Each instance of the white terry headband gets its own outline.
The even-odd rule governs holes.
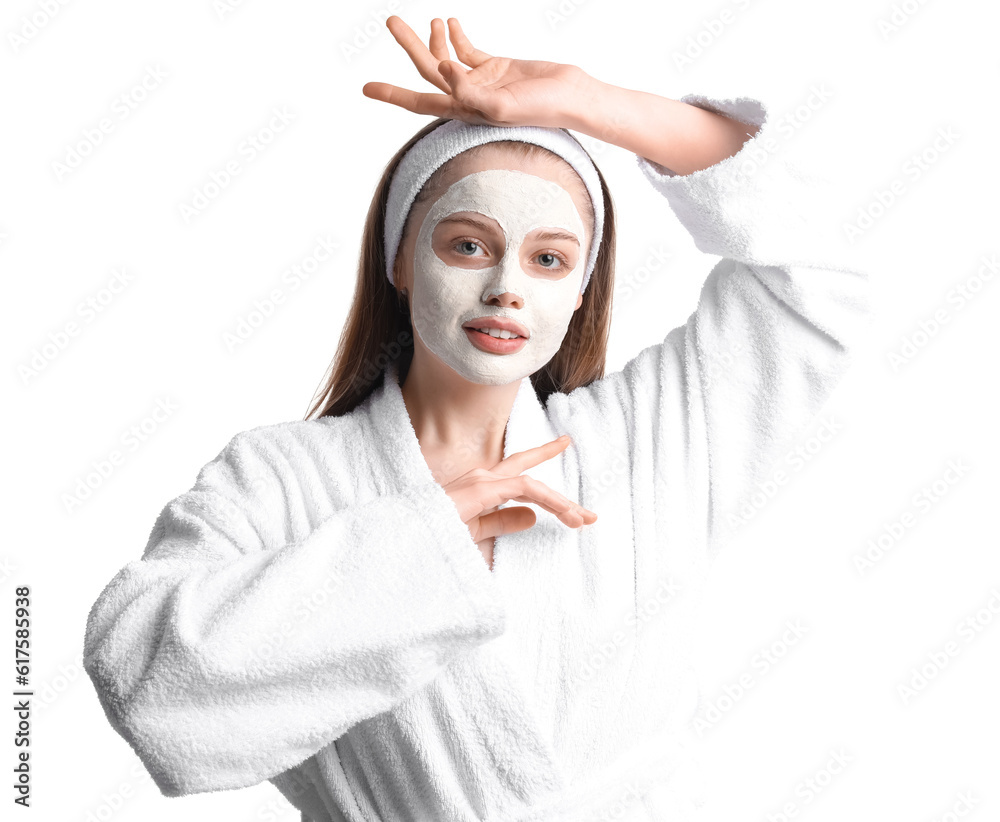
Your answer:
[[[503,140],[512,140],[537,144],[557,154],[571,165],[586,185],[595,213],[590,252],[580,292],[586,288],[595,264],[602,236],[604,218],[602,189],[596,168],[591,159],[577,140],[560,129],[535,126],[508,127],[470,124],[454,118],[431,131],[412,146],[401,159],[393,175],[388,194],[384,235],[388,280],[393,283],[393,268],[405,221],[415,198],[424,184],[437,168],[462,152],[477,145]]]

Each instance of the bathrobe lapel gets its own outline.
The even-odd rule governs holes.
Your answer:
[[[510,501],[504,507],[527,505],[536,512],[536,525],[523,531],[496,537],[493,572],[507,606],[508,630],[491,645],[494,652],[502,655],[510,666],[518,669],[526,687],[533,691],[550,677],[543,668],[557,664],[558,647],[547,647],[549,642],[556,642],[561,624],[560,610],[572,605],[564,601],[559,585],[574,575],[577,530],[567,526],[546,510],[534,504]],[[396,362],[387,366],[384,384],[373,395],[373,417],[376,424],[385,427],[386,442],[395,444],[385,456],[393,466],[401,486],[434,479],[424,459],[401,394]],[[528,376],[521,380],[506,427],[504,457],[543,444],[558,437]],[[570,499],[577,499],[577,491],[566,487],[565,472],[568,449],[525,472]]]

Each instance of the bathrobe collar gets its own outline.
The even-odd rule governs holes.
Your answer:
[[[500,507],[529,506],[536,514],[536,524],[521,531],[495,537],[492,571],[507,613],[507,631],[489,644],[489,654],[509,670],[519,671],[528,692],[543,683],[552,660],[561,652],[548,644],[558,641],[562,607],[571,607],[559,599],[558,586],[570,572],[566,566],[577,554],[578,530],[567,526],[547,510],[532,503],[510,500]],[[373,392],[369,411],[376,430],[372,432],[383,450],[381,457],[401,487],[435,481],[421,451],[401,393],[396,361],[388,365],[382,385]],[[555,430],[528,376],[521,379],[505,428],[504,457],[555,440],[562,433]],[[574,458],[571,445],[556,456],[526,470],[526,474],[572,500],[578,499],[579,488],[569,489],[565,478],[568,461]],[[578,469],[569,465],[570,474]],[[540,641],[540,634],[549,638]]]
[[[375,389],[370,399],[372,420],[376,427],[374,440],[381,442],[386,465],[392,466],[400,487],[435,480],[424,458],[403,399],[398,379],[398,363],[392,360],[385,370],[382,385]],[[553,427],[546,411],[528,377],[523,377],[520,382],[506,425],[503,457],[549,442],[561,435]],[[536,514],[536,525],[524,531],[497,537],[495,550],[509,554],[530,556],[533,550],[553,550],[553,534],[572,531],[559,522],[555,529],[538,527],[556,517],[543,508],[530,503],[510,501],[503,506],[530,505]],[[568,491],[564,477],[566,450],[524,472],[571,499],[576,499],[577,491]],[[503,562],[516,563],[512,557]]]

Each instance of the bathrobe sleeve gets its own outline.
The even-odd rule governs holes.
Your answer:
[[[129,562],[108,582],[88,615],[83,661],[111,725],[130,743],[165,796],[252,786],[288,770],[331,743],[354,724],[385,711],[432,680],[450,660],[504,632],[504,612],[489,571],[451,499],[437,483],[418,484],[338,510],[314,479],[322,464],[298,464],[285,441],[267,437],[268,426],[239,434],[198,475],[193,487],[166,505],[156,520],[141,559]]]
[[[564,396],[570,416],[593,418],[595,430],[588,442],[627,453],[636,516],[699,517],[705,522],[703,533],[712,556],[741,525],[740,510],[768,477],[779,457],[818,414],[844,371],[870,319],[867,274],[835,261],[833,221],[820,219],[822,196],[807,177],[773,151],[785,141],[768,120],[766,106],[748,97],[720,101],[689,94],[681,100],[762,128],[737,154],[703,170],[681,176],[637,154],[640,171],[664,197],[701,252],[723,258],[708,272],[696,308],[683,325],[668,332],[663,342],[644,349],[620,370]]]

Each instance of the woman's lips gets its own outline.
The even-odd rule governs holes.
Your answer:
[[[463,328],[465,332],[474,346],[487,353],[507,354],[517,352],[526,344],[528,338],[522,337],[511,339],[504,339],[495,337],[472,328]]]
[[[528,330],[519,322],[511,318],[494,316],[483,316],[463,323],[463,328],[477,329],[487,329],[485,330],[497,329],[526,338],[530,337]]]

